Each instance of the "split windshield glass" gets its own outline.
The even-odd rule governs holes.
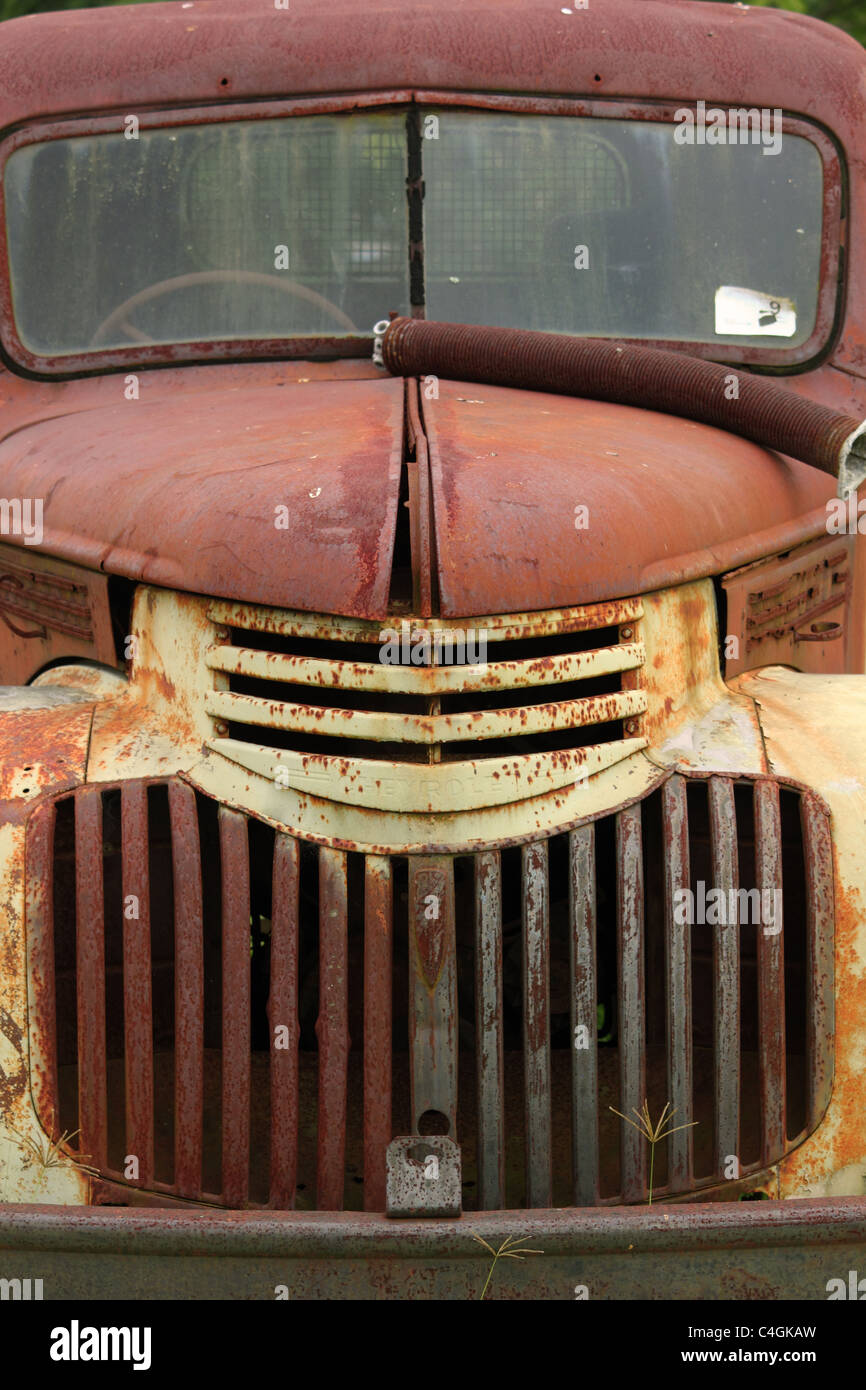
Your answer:
[[[721,133],[680,123],[450,110],[416,113],[394,111],[252,120],[65,138],[20,147],[7,160],[4,185],[12,300],[18,338],[29,351],[47,358],[136,345],[363,335],[391,311],[409,313],[413,244],[423,239],[425,308],[427,318],[600,336],[793,348],[808,340],[816,325],[823,200],[821,157],[810,140],[782,132],[775,120]],[[407,187],[411,167],[424,175],[423,225],[411,225]]]

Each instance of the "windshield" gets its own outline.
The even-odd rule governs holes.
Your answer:
[[[598,336],[794,348],[815,330],[821,254],[823,171],[820,153],[808,139],[786,133],[772,149],[763,143],[680,143],[672,122],[447,110],[408,114],[405,110],[237,121],[57,139],[20,147],[6,161],[4,188],[12,301],[18,338],[27,350],[48,358],[133,345],[365,335],[390,312],[424,312],[428,318]],[[423,206],[410,213],[412,189],[423,188]]]

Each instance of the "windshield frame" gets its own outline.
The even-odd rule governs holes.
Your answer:
[[[73,137],[123,133],[127,111],[28,123],[0,140],[0,356],[11,370],[50,379],[177,364],[261,360],[370,359],[374,345],[373,325],[367,335],[210,340],[202,342],[139,344],[46,357],[30,351],[18,336],[12,302],[5,208],[5,172],[7,160],[22,146]],[[674,123],[674,113],[695,103],[670,101],[556,98],[417,89],[395,90],[374,93],[355,93],[291,100],[226,103],[135,112],[141,130],[342,112],[348,113],[385,108],[418,112],[420,121],[426,108],[446,106],[465,110]],[[847,173],[844,154],[831,132],[807,118],[783,111],[781,132],[806,138],[816,147],[822,162],[823,192],[821,246],[815,326],[808,339],[795,348],[658,339],[616,339],[649,348],[659,348],[736,365],[799,372],[818,366],[833,349],[841,333],[845,300]],[[423,318],[423,241],[414,222],[420,200],[407,178],[407,257],[413,286],[422,285],[421,302],[411,304],[412,317]],[[737,104],[706,101],[725,110],[742,109]],[[420,151],[413,152],[407,139],[407,170]]]

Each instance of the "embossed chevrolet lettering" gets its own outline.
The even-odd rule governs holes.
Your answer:
[[[816,1297],[866,1257],[866,1139],[861,1067],[866,1036],[866,563],[857,489],[866,477],[866,269],[852,249],[866,220],[866,57],[828,25],[760,8],[706,6],[653,0],[596,0],[577,15],[544,0],[507,8],[476,0],[419,1],[362,0],[333,19],[319,0],[249,7],[217,0],[34,16],[0,26],[0,1211],[4,1279],[29,1279],[28,1239],[52,1299],[76,1294],[71,1256],[97,1238],[125,1256],[128,1298],[147,1288],[146,1262],[158,1247],[169,1292],[223,1289],[273,1252],[286,1298],[476,1294],[503,1234],[546,1252],[519,1277],[544,1297],[643,1297],[647,1272],[674,1297]],[[665,1240],[629,1256],[661,1204]],[[626,1119],[640,1113],[669,1128],[652,1144]],[[707,1242],[725,1247],[728,1274],[693,1254]],[[196,1261],[172,1261],[194,1228]]]

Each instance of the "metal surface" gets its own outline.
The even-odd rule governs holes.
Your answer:
[[[831,1032],[835,1038],[833,1063],[826,1058],[815,1067],[808,1104],[810,1118],[819,1104],[827,1104],[822,1124],[779,1164],[778,1194],[784,1197],[863,1193],[866,1176],[866,1114],[862,1102],[864,1041],[866,1037],[866,968],[862,942],[864,911],[864,859],[862,827],[866,818],[866,788],[860,771],[866,758],[866,688],[862,676],[821,676],[776,667],[736,677],[736,688],[756,701],[768,755],[777,773],[806,781],[822,799],[818,804],[805,797],[801,814],[816,861],[807,869],[804,893],[815,939],[807,957],[808,983],[812,1006],[806,1041],[811,1060]],[[832,838],[833,870],[817,855]],[[834,945],[831,949],[825,923],[831,909],[835,917]]]
[[[618,813],[616,820],[617,888],[617,962],[620,1094],[620,1111],[630,1119],[642,1109],[646,1095],[644,969],[644,892],[642,850],[641,812],[638,806]],[[646,1184],[645,1145],[642,1136],[633,1125],[622,1123],[620,1142],[622,1196],[625,1202],[641,1200]]]
[[[570,865],[570,964],[573,982],[571,1004],[573,1141],[574,1205],[594,1205],[600,1196],[598,1068],[597,1049],[591,1045],[598,1029],[597,1008],[598,993],[596,944],[597,905],[594,825],[590,824],[572,832],[569,837]]]
[[[691,932],[687,925],[677,921],[675,910],[678,892],[691,886],[686,781],[680,776],[673,776],[662,789],[662,819],[665,844],[665,948],[668,1091],[672,1111],[681,1116],[690,1109],[694,1083]],[[673,1191],[690,1191],[693,1177],[693,1133],[687,1128],[672,1134],[669,1143],[670,1183]],[[732,1051],[720,1050],[717,1045],[716,1056],[725,1058],[724,1066],[716,1066],[716,1086],[739,1085],[739,1047]],[[719,1015],[724,1013],[724,997],[715,979],[713,993]],[[717,1170],[724,1170],[717,1157]],[[719,939],[714,933],[714,950]]]
[[[392,1134],[391,1094],[392,1086],[392,966],[393,944],[393,887],[391,862],[385,857],[369,856],[365,859],[364,920],[364,1173],[364,1204],[367,1211],[381,1211],[385,1203],[385,1153]]]
[[[412,573],[413,609],[423,618],[433,613],[433,586],[434,570],[432,556],[434,542],[432,530],[429,452],[419,409],[419,384],[412,381],[406,381],[406,422],[410,456],[407,462],[408,500]]]
[[[63,1039],[65,1082],[79,1081],[84,1142],[103,1180],[93,1200],[112,1201],[123,1191],[146,1197],[141,1171],[129,1181],[116,1155],[134,1153],[144,1165],[151,1199],[294,1208],[314,1177],[318,1210],[384,1209],[386,1149],[408,1108],[410,1134],[429,1139],[444,1134],[461,1145],[468,1206],[507,1203],[540,1208],[573,1203],[641,1202],[647,1195],[645,1145],[635,1130],[611,1117],[606,1098],[627,1116],[662,1085],[684,1124],[701,1114],[702,1166],[678,1134],[669,1140],[667,1176],[656,1171],[655,1198],[674,1198],[709,1184],[724,1197],[730,1151],[720,1145],[736,1131],[740,1040],[730,1014],[730,974],[750,963],[721,940],[712,985],[717,1042],[698,1068],[690,1059],[692,965],[684,934],[668,910],[677,882],[689,882],[688,842],[702,835],[699,803],[708,785],[714,879],[734,885],[735,826],[732,783],[719,777],[688,780],[675,774],[661,790],[567,833],[494,853],[352,858],[339,849],[305,846],[197,795],[179,779],[111,788],[89,786],[61,799],[56,824],[78,826],[77,857],[67,867],[43,805],[35,809],[28,863],[40,874],[48,856],[57,874],[93,877],[94,844],[104,845],[104,882],[113,884],[118,863],[129,883],[144,887],[140,865],[149,858],[153,987],[149,999],[141,975],[146,948],[123,954],[124,1035],[117,1027],[120,996],[93,967],[94,943],[118,941],[111,915],[89,909],[87,949],[78,961],[79,1045],[70,1060],[68,992],[49,998],[50,925],[38,887],[29,895],[34,938],[31,983],[33,1048],[46,1081],[34,1092],[46,1127],[70,1129],[68,1101],[57,1106],[51,1050]],[[808,1020],[810,1078],[795,1069],[798,1123],[820,1124],[834,1040],[826,1025],[826,991],[831,988],[830,838],[814,819],[824,808],[796,787],[763,777],[737,783],[755,802],[760,884],[780,885],[780,793],[789,815],[800,807],[812,866],[802,962],[808,945],[811,973],[774,974],[758,961],[769,982],[748,1064],[755,1085],[759,1049],[764,1099],[744,1177],[777,1162],[807,1131],[793,1134],[778,1068],[797,1065],[784,1047],[786,1015]],[[599,1047],[595,1005],[618,995],[613,1036]],[[175,1072],[174,1164],[167,1148],[165,1078]],[[263,977],[260,947],[268,911],[273,969]],[[167,928],[175,959],[168,979],[157,972]],[[159,876],[173,859],[173,904],[167,908]],[[271,1105],[259,1104],[269,1052]],[[54,946],[66,951],[71,925],[67,916]],[[100,825],[112,826],[120,802],[121,844]],[[173,1027],[165,1021],[166,988],[175,998]],[[666,913],[657,891],[670,862]],[[127,1087],[114,1084],[123,1059]],[[363,904],[350,901],[363,882]]]
[[[175,1052],[174,1181],[179,1195],[195,1197],[200,1193],[202,1177],[202,1126],[204,1095],[204,972],[202,930],[203,913],[199,834],[194,792],[182,782],[170,782],[168,791],[171,822],[174,904],[175,960]]]
[[[299,844],[293,838],[282,834],[277,837],[274,850],[272,897],[270,989],[267,1010],[269,1027],[271,1128],[269,1204],[278,1209],[291,1209],[294,1205],[297,1180],[299,1100],[298,1054],[300,1032],[298,1017],[299,970]]]
[[[139,401],[125,401],[120,391],[100,410],[52,416],[9,435],[0,444],[0,463],[8,496],[44,497],[43,549],[94,569],[204,594],[282,605],[290,594],[295,606],[368,617],[386,614],[402,452],[403,388],[397,381],[315,381],[305,386],[284,377],[285,390],[274,387],[223,392],[217,379],[191,403],[185,386],[172,398],[144,390]],[[75,476],[58,468],[58,458],[76,457]]]
[[[778,1153],[785,1143],[786,1082],[785,1026],[784,925],[784,905],[782,899],[781,826],[778,785],[770,781],[758,783],[755,793],[755,851],[757,886],[763,903],[766,895],[773,895],[775,900],[772,926],[762,924],[757,934],[758,999],[759,1013],[761,1110],[765,1162],[769,1153]]]
[[[457,1085],[458,1019],[453,864],[449,859],[412,858],[409,863],[410,972],[409,1027],[411,1066],[411,1090],[410,1109],[413,1132],[456,1135],[458,1094]],[[422,1130],[423,1117],[428,1116],[428,1125]],[[436,1127],[428,1128],[431,1117]]]
[[[203,706],[223,736],[208,741],[214,751],[286,787],[339,802],[391,811],[465,811],[519,800],[574,783],[642,749],[639,717],[647,710],[647,698],[636,677],[626,689],[624,681],[644,664],[644,644],[635,637],[640,601],[541,615],[503,615],[493,627],[494,659],[488,660],[486,618],[473,618],[456,630],[407,615],[398,628],[311,618],[306,633],[302,615],[281,614],[269,619],[264,610],[211,605],[208,611],[240,625],[220,632],[203,657],[215,689],[203,692]],[[573,748],[549,735],[591,729],[590,741],[576,732]],[[253,645],[262,623],[273,636],[266,649]],[[459,697],[458,712],[442,712],[442,696]],[[471,756],[487,741],[494,741],[490,758]],[[303,703],[282,698],[299,690],[309,691]],[[469,777],[458,777],[455,762],[468,762]],[[532,641],[513,658],[512,641]],[[514,740],[511,757],[502,757],[504,739]],[[333,655],[335,642],[346,644],[346,658]],[[569,651],[560,638],[573,634],[574,650]],[[383,696],[393,697],[396,709],[383,707]],[[616,625],[633,639],[617,641]],[[578,696],[580,688],[605,692]],[[250,680],[262,694],[248,694]]]
[[[716,1164],[722,1171],[729,1157],[740,1153],[740,1100],[741,1072],[740,1045],[740,955],[739,922],[733,921],[720,926],[713,936],[713,979],[716,1008],[714,1019],[714,1042],[717,1055],[727,1058],[726,1068],[717,1070],[714,1097]],[[712,777],[709,782],[708,791],[713,884],[727,895],[739,887],[739,859],[733,786],[730,778]]]
[[[30,1086],[47,1133],[52,1140],[60,1138],[57,1061],[56,994],[53,918],[54,867],[53,854],[56,812],[55,803],[48,801],[37,809],[30,824],[27,869],[32,888],[27,910],[30,999],[34,1018],[39,1020],[38,1038],[32,1041],[30,1053]]]
[[[830,536],[794,550],[791,554],[771,558],[726,575],[722,581],[727,601],[726,616],[727,634],[737,637],[737,651],[725,660],[725,677],[768,665],[790,665],[806,671],[837,673],[856,668],[856,627],[859,605],[855,605],[853,544],[848,537]]]
[[[503,1044],[502,915],[501,857],[497,852],[478,854],[475,861],[476,1049],[478,1108],[478,1181],[480,1204],[485,1210],[503,1207],[505,1197],[504,1065]]]
[[[3,682],[23,684],[51,662],[76,656],[114,666],[116,658],[110,619],[107,577],[56,561],[38,553],[37,546],[28,546],[25,550],[4,544],[0,548],[0,621],[2,625],[2,661],[0,673]]]
[[[552,1142],[549,971],[549,929],[548,845],[545,841],[523,847],[522,853],[523,1014],[526,1170],[527,1206],[544,1208],[550,1205],[552,1189]]]
[[[104,1170],[107,1160],[106,1006],[105,985],[103,867],[103,811],[101,794],[97,788],[84,788],[75,801],[77,1030],[81,1055],[87,1059],[87,1065],[78,1071],[79,1123],[82,1149],[90,1155],[94,1166]]]
[[[381,644],[382,623],[315,612],[294,611],[285,607],[275,608],[211,599],[207,604],[207,616],[217,626],[257,633],[269,633],[281,638],[300,637],[332,642]],[[625,625],[637,621],[643,614],[643,599],[633,596],[596,604],[582,604],[560,609],[525,612],[476,614],[472,622],[486,633],[488,642],[493,643],[589,631]],[[449,623],[438,616],[421,619],[421,615],[405,614],[408,625],[432,633],[451,630]]]
[[[225,737],[211,740],[208,747],[243,768],[277,782],[280,789],[293,788],[304,794],[382,812],[476,813],[485,808],[509,805],[555,791],[564,791],[642,750],[647,740],[635,737],[587,747],[480,759],[471,762],[415,764],[289,752]]]
[[[322,850],[319,856],[319,1010],[316,1027],[319,1050],[319,1075],[317,1203],[320,1210],[341,1210],[343,1206],[348,1060],[349,1047],[348,1016],[347,871],[346,855],[338,851]]]
[[[466,1214],[459,1220],[390,1221],[386,1217],[360,1214],[161,1212],[29,1206],[0,1208],[0,1248],[5,1276],[43,1277],[47,1299],[217,1299],[248,1298],[427,1300],[480,1298],[491,1257],[472,1237],[475,1232],[496,1249],[510,1236],[543,1253],[523,1261],[500,1261],[488,1298],[575,1301],[575,1284],[584,1285],[589,1299],[702,1299],[827,1300],[827,1281],[866,1264],[866,1201],[862,1197],[786,1202],[761,1202],[555,1212]]]
[[[861,420],[798,397],[773,380],[744,373],[735,395],[726,390],[731,374],[725,365],[636,344],[504,328],[420,321],[403,316],[390,323],[383,340],[384,363],[394,375],[428,375],[630,405],[710,425],[791,456],[839,479],[844,458],[860,447],[851,437],[862,429]]]
[[[417,1217],[459,1217],[461,1213],[461,1174],[460,1149],[454,1141],[444,1136],[426,1137],[413,1135],[394,1139],[389,1145],[386,1154],[387,1176],[386,1214],[390,1217],[408,1218]]]
[[[295,657],[226,645],[211,647],[206,659],[210,670],[310,686],[338,685],[342,688],[363,691],[418,694],[510,690],[568,683],[637,668],[643,663],[643,649],[639,643],[622,643],[565,655],[462,666],[430,666],[324,660],[313,657]],[[596,719],[585,722],[603,722],[604,711],[598,711]],[[237,714],[237,722],[243,722],[243,712]],[[228,703],[223,712],[233,707]]]
[[[142,783],[133,782],[123,787],[121,794],[122,892],[125,907],[123,929],[123,995],[126,1116],[126,1135],[130,1153],[138,1158],[138,1180],[145,1189],[154,1179],[154,1086],[152,1048],[153,1031],[149,841],[147,826],[147,789]]]
[[[811,928],[808,939],[807,969],[813,1004],[807,1027],[807,1067],[810,1083],[808,1107],[808,1123],[810,1130],[815,1126],[816,1118],[824,1114],[830,1101],[833,1078],[829,1060],[835,1035],[835,1005],[833,985],[834,971],[830,924],[834,909],[834,885],[831,871],[830,826],[826,811],[813,796],[803,797],[801,812],[805,850],[807,908]]]
[[[245,1205],[248,1196],[250,1137],[250,1027],[251,1007],[250,964],[250,872],[246,817],[220,806],[219,821],[222,915],[222,1022],[221,1045],[222,1082],[222,1152],[221,1179],[223,1195],[227,1205],[238,1207]]]
[[[424,401],[425,425],[429,441],[442,613],[449,618],[493,609],[522,609],[530,592],[538,608],[606,599],[618,593],[639,593],[753,560],[824,529],[832,481],[804,464],[783,462],[759,446],[708,426],[617,405],[442,379],[437,400]]]

